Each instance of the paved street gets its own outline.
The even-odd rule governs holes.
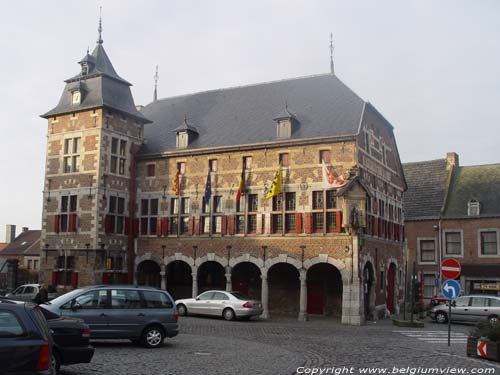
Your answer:
[[[126,341],[108,341],[94,342],[96,353],[91,364],[66,367],[62,374],[145,374],[182,375],[215,374],[219,375],[234,374],[294,374],[299,366],[323,368],[345,366],[362,367],[399,367],[463,367],[468,369],[490,367],[495,369],[495,374],[500,374],[500,364],[466,357],[464,338],[473,326],[453,325],[452,347],[448,349],[445,338],[447,326],[429,323],[422,329],[395,328],[388,319],[360,327],[344,326],[335,321],[316,318],[308,323],[301,323],[285,318],[267,321],[231,322],[216,319],[181,317],[181,334],[175,338],[167,340],[163,349],[150,350],[134,346]]]

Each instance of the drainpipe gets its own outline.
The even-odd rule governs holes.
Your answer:
[[[439,266],[439,277],[438,275],[439,280],[439,284],[436,291],[436,296],[439,289],[439,287],[442,283],[441,267],[442,263],[442,221],[440,216],[438,223],[438,229],[439,233],[438,234],[438,247],[439,255],[438,259],[439,263],[438,268]]]

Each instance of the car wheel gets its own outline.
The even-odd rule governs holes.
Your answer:
[[[53,351],[51,359],[51,363],[52,371],[54,375],[58,375],[59,374],[60,366],[60,358],[58,354],[54,352]]]
[[[142,341],[145,346],[149,348],[157,348],[161,346],[162,346],[164,339],[164,334],[162,330],[162,329],[157,326],[153,326],[145,329],[144,333],[143,331]]]
[[[437,314],[436,312],[436,321],[439,323],[446,323],[448,321],[446,313],[442,312],[438,312]]]
[[[177,306],[177,310],[179,315],[182,316],[187,316],[187,309],[185,305],[181,304]]]
[[[223,312],[223,318],[228,321],[234,320],[235,316],[235,314],[233,310],[229,308],[226,308]]]
[[[498,316],[493,315],[493,316],[488,317],[488,321],[491,323],[495,323],[499,322],[499,320]]]

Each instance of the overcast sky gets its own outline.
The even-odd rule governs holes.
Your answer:
[[[372,103],[394,125],[402,162],[441,158],[449,151],[458,152],[462,165],[500,163],[498,128],[500,124],[500,1],[426,1],[422,0],[326,1],[261,0],[241,1],[48,1],[17,2],[0,0],[0,38],[1,168],[0,243],[4,239],[5,224],[10,223],[35,229],[40,228],[47,123],[38,116],[53,108],[57,103],[64,87],[63,81],[79,72],[79,62],[88,47],[93,50],[97,36],[98,6],[103,5],[103,34],[104,46],[117,72],[131,83],[136,104],[148,104],[152,99],[155,64],[159,65],[159,96],[164,97],[213,89],[325,73],[329,71],[329,34],[334,33],[336,75],[363,99]]]

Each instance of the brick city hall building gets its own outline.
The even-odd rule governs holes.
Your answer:
[[[403,230],[402,197],[406,187],[392,126],[371,104],[362,100],[332,73],[326,74],[158,99],[144,107],[134,105],[129,83],[117,74],[107,56],[100,33],[95,50],[80,61],[80,73],[66,80],[66,86],[56,107],[42,116],[48,121],[41,250],[41,280],[66,288],[102,283],[134,283],[152,285],[166,289],[176,298],[190,297],[208,289],[238,290],[263,301],[264,317],[274,313],[293,313],[304,319],[310,314],[339,316],[345,324],[359,324],[387,309],[394,313],[403,292]]]

